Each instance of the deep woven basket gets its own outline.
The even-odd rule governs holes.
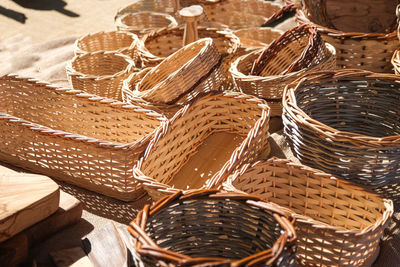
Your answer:
[[[223,188],[229,191],[243,192],[260,197],[263,201],[270,202],[278,205],[296,219],[295,225],[298,238],[297,260],[299,265],[304,266],[370,266],[376,258],[379,252],[379,242],[393,212],[393,201],[381,199],[377,194],[366,191],[343,180],[337,179],[326,173],[283,159],[274,158],[267,160],[247,165],[229,177]]]
[[[283,33],[282,31],[276,29],[265,27],[253,27],[249,28],[240,29],[233,32],[240,40],[240,46],[236,54],[238,56],[244,55],[255,50],[266,47],[275,40],[279,38]]]
[[[208,174],[201,177],[200,183],[206,188],[217,188],[231,172],[245,163],[250,162],[262,154],[268,156],[270,148],[268,141],[269,117],[269,108],[265,102],[255,97],[236,92],[228,91],[221,93],[212,92],[204,96],[196,98],[193,102],[178,111],[173,118],[156,132],[144,155],[133,169],[134,178],[143,185],[153,199],[159,199],[167,195],[175,193],[178,189],[197,189],[189,178],[181,188],[174,188],[174,177],[185,165],[209,136],[219,132],[234,133],[244,138],[237,147],[232,149],[232,153],[225,150],[224,153],[229,153],[230,157],[212,176],[208,175],[209,170],[203,170]]]
[[[391,61],[392,65],[393,65],[394,71],[396,75],[400,75],[400,49],[397,49],[393,54]]]
[[[142,196],[145,192],[132,178],[132,166],[146,147],[154,131],[166,118],[155,112],[139,106],[130,105],[71,89],[59,88],[31,79],[20,78],[13,76],[5,76],[0,79],[0,139],[0,160],[27,169],[103,194],[126,201],[134,200]]]
[[[125,55],[112,52],[96,52],[92,53],[88,53],[76,56],[69,62],[67,63],[66,70],[67,76],[72,88],[104,97],[122,100],[121,91],[124,80],[132,73],[138,71],[133,60],[129,57]]]
[[[132,58],[136,58],[136,52],[141,44],[140,43],[137,35],[128,32],[116,31],[110,31],[106,32],[102,31],[102,32],[93,33],[83,36],[75,41],[74,45],[74,49],[75,55],[79,55],[94,52],[105,51],[117,53],[121,53],[127,55]]]
[[[294,220],[280,212],[275,205],[263,202],[257,197],[243,194],[231,193],[215,190],[199,190],[186,195],[179,191],[174,195],[165,198],[151,206],[147,205],[138,214],[135,220],[129,224],[128,230],[134,238],[134,245],[138,261],[137,266],[289,266],[295,266],[296,234],[293,226]]]
[[[399,46],[396,34],[396,19],[395,10],[398,0],[350,1],[302,0],[303,4],[303,10],[298,9],[297,14],[298,21],[302,23],[314,23],[324,40],[333,45],[337,51],[336,63],[338,68],[356,68],[376,72],[391,72],[392,68],[390,61],[393,53]]]
[[[129,13],[123,15],[116,18],[115,23],[117,30],[130,32],[138,35],[139,37],[152,31],[162,28],[169,28],[177,26],[178,24],[174,17],[170,15],[165,13],[146,11],[139,12]]]
[[[339,70],[320,72],[309,74],[287,86],[283,98],[283,113],[284,133],[287,141],[296,157],[304,164],[369,187],[376,188],[391,183],[398,183],[400,164],[400,131],[399,116],[400,86],[397,75],[380,74],[359,70]]]

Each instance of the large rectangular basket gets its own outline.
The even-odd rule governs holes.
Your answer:
[[[147,145],[154,131],[166,118],[158,113],[140,107],[85,93],[81,91],[55,87],[32,79],[21,78],[13,76],[5,76],[0,78],[0,144],[0,160],[71,183],[90,190],[126,201],[133,200],[143,195],[144,191],[132,178],[132,167]]]
[[[246,193],[259,196],[264,201],[278,204],[282,211],[289,212],[296,221],[295,225],[298,236],[297,262],[302,266],[371,266],[379,252],[379,242],[393,212],[393,204],[391,200],[381,199],[377,194],[371,193],[361,188],[322,172],[284,159],[273,158],[247,165],[230,176],[224,186],[226,190]]]
[[[174,117],[157,130],[144,155],[135,166],[133,170],[135,180],[143,184],[145,188],[153,199],[159,199],[164,196],[172,194],[180,189],[185,190],[196,189],[200,187],[213,188],[218,187],[230,173],[243,164],[252,161],[262,154],[268,156],[270,148],[268,143],[269,113],[269,108],[264,101],[255,97],[236,92],[227,91],[222,93],[212,92],[198,98],[178,111]],[[218,139],[216,146],[205,141],[208,137],[215,138],[217,133],[231,133],[239,139],[235,146],[228,148],[229,144],[221,145],[225,141]],[[184,182],[177,183],[176,177],[180,170],[185,168],[191,158],[195,158],[191,165],[198,170],[188,173],[184,172]],[[204,158],[199,159],[194,157],[201,145],[209,154]],[[213,165],[213,158],[218,156],[221,161],[216,161],[217,165]],[[232,143],[235,139],[227,140]],[[220,154],[226,155],[222,158]]]

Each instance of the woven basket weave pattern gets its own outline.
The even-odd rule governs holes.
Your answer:
[[[364,190],[347,182],[333,178],[329,174],[283,159],[272,158],[268,160],[248,165],[230,176],[224,186],[226,190],[243,192],[261,197],[265,201],[277,204],[296,218],[296,230],[298,237],[297,262],[302,266],[361,266],[367,262],[372,263],[379,249],[379,242],[393,212],[393,203],[389,200],[383,200],[377,195]]]
[[[1,137],[3,141],[0,145],[0,160],[51,176],[103,194],[125,200],[133,200],[142,195],[139,185],[133,180],[131,170],[134,163],[145,148],[152,132],[165,119],[160,114],[139,107],[105,99],[94,95],[84,94],[80,91],[52,87],[44,83],[12,76],[5,76],[0,79]]]
[[[288,85],[283,98],[283,119],[285,136],[295,155],[305,164],[373,188],[389,183],[397,182],[399,177],[400,159],[400,132],[399,115],[400,87],[397,81],[397,76],[386,74],[381,75],[359,70],[347,70],[349,71],[324,72],[308,75],[304,80]]]
[[[202,190],[182,196],[180,192],[151,206],[146,206],[130,224],[128,229],[133,236],[141,238],[135,240],[135,248],[145,266],[154,266],[160,264],[171,266],[196,266],[263,266],[268,262],[268,266],[295,266],[295,233],[291,222],[280,214],[276,212],[273,205],[262,202],[257,198],[241,194],[219,192],[215,190]]]
[[[234,31],[234,33],[240,40],[240,47],[235,55],[238,57],[247,54],[253,50],[259,49],[269,45],[271,43],[276,39],[278,39],[283,33],[282,31],[271,28],[263,27],[254,27],[252,28],[247,28]]]
[[[400,75],[400,49],[397,49],[393,54],[393,56],[391,60],[391,62],[394,68],[394,71],[396,75]]]
[[[134,168],[134,177],[142,183],[153,199],[157,199],[177,191],[169,183],[176,174],[186,163],[208,136],[216,132],[226,132],[235,133],[246,137],[233,153],[229,161],[225,163],[223,167],[208,180],[203,182],[205,187],[212,188],[219,186],[224,180],[235,168],[255,159],[262,153],[269,152],[268,133],[269,109],[265,102],[254,97],[235,92],[227,92],[223,93],[210,93],[204,97],[198,98],[192,103],[182,109],[165,125],[156,132],[155,136],[149,145],[144,156]]]

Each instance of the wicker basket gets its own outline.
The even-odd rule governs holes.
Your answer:
[[[337,176],[374,188],[390,183],[398,183],[400,164],[400,131],[399,116],[400,86],[397,75],[380,74],[359,70],[340,70],[312,73],[286,87],[283,98],[283,119],[285,136],[294,154],[305,165],[317,168]]]
[[[255,27],[251,28],[240,29],[233,32],[240,40],[240,46],[236,54],[238,56],[244,55],[254,50],[258,50],[259,49],[267,46],[275,40],[279,38],[283,33],[282,31],[271,28],[263,27]]]
[[[151,206],[147,205],[138,214],[137,218],[129,224],[128,229],[134,238],[134,246],[139,263],[135,266],[291,266],[295,266],[296,236],[293,226],[294,220],[286,218],[274,205],[263,202],[257,197],[243,194],[222,192],[217,190],[199,190],[186,195],[179,191],[174,195],[165,198]]]
[[[157,131],[154,138],[150,143],[144,155],[133,169],[134,178],[143,185],[153,199],[159,199],[164,196],[175,193],[179,189],[195,189],[200,187],[213,188],[218,187],[232,171],[243,164],[253,160],[263,153],[267,156],[270,149],[268,141],[269,115],[269,107],[261,99],[236,92],[227,91],[222,93],[212,92],[202,97],[198,97],[190,104],[179,110],[171,120]],[[202,158],[190,165],[197,167],[204,166],[204,170],[194,171],[190,180],[185,179],[183,184],[179,185],[176,176],[196,153],[200,146],[206,144],[205,148],[211,151],[206,166],[203,165],[205,159]],[[223,147],[219,142],[216,148],[207,145],[205,141],[207,137],[220,132],[231,133],[244,138],[238,142],[236,147]],[[218,166],[211,166],[217,153],[225,153],[225,162],[221,162]],[[212,173],[211,167],[215,167]]]
[[[100,32],[88,34],[76,40],[74,44],[74,49],[75,55],[81,55],[83,54],[101,51],[105,51],[124,54],[132,58],[136,58],[136,52],[141,44],[140,43],[137,35],[131,33],[119,31],[111,31],[105,32]]]
[[[174,27],[178,25],[177,21],[171,15],[164,13],[155,12],[147,11],[142,11],[140,12],[128,13],[117,17],[115,21],[116,28],[120,31],[125,31],[133,33],[139,35],[137,36],[142,36],[154,30],[167,27],[168,28]]]
[[[314,23],[324,40],[334,46],[337,51],[336,63],[338,68],[354,68],[363,69],[375,72],[391,72],[392,68],[390,61],[392,54],[399,46],[396,34],[396,19],[395,10],[398,0],[385,0],[363,1],[364,0],[350,1],[302,0],[303,4],[303,11],[298,8],[297,17],[298,21],[304,23]]]
[[[144,150],[154,131],[165,119],[162,115],[144,108],[84,93],[80,91],[55,87],[35,80],[20,78],[12,76],[5,76],[0,79],[0,105],[1,109],[0,122],[0,137],[2,141],[0,145],[0,161],[6,162],[65,181],[96,192],[127,201],[136,199],[145,193],[142,189],[132,178],[132,166]]]
[[[262,200],[280,205],[282,210],[288,211],[296,221],[295,225],[298,236],[297,260],[299,265],[304,266],[370,266],[376,258],[379,251],[379,242],[393,212],[393,204],[391,200],[385,200],[376,195],[342,180],[333,177],[320,171],[296,164],[288,160],[273,158],[269,160],[257,162],[251,165],[247,165],[239,171],[230,176],[224,186],[226,190],[246,193],[259,196]]]
[[[124,78],[125,79],[132,73],[138,71],[135,66],[135,62],[127,56],[122,54],[116,54],[112,52],[94,52],[76,56],[69,62],[67,63],[66,70],[67,75],[72,88],[104,97],[122,100],[121,91]]]
[[[394,68],[394,71],[396,75],[400,75],[400,49],[397,49],[394,53],[392,57],[391,62]]]

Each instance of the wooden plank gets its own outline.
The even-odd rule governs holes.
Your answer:
[[[53,261],[57,267],[89,267],[93,266],[90,260],[85,253],[81,247],[75,247],[73,248],[65,249],[57,251],[50,252],[50,255]]]
[[[4,174],[0,175],[0,242],[4,241],[14,236],[23,230],[46,218],[55,212],[58,208],[60,195],[58,185],[52,180],[46,176],[31,174],[25,174]]]

